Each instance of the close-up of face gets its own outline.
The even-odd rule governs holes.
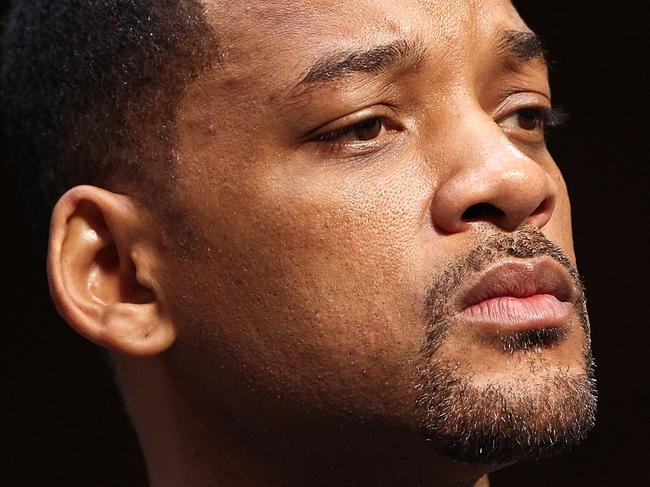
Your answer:
[[[436,451],[467,461],[499,464],[544,455],[579,440],[592,423],[594,403],[590,371],[589,327],[573,254],[569,201],[564,181],[545,144],[545,130],[555,121],[542,46],[508,1],[319,2],[269,2],[208,8],[205,16],[219,34],[220,62],[188,85],[177,112],[178,135],[168,204],[179,217],[167,225],[158,277],[177,336],[165,360],[190,397],[203,397],[202,408],[223,411],[259,435],[317,435],[325,440],[334,424],[351,431],[389,424],[398,434],[419,431]]]
[[[595,423],[596,395],[586,302],[574,255],[568,187],[546,146],[546,133],[563,119],[552,103],[547,57],[541,41],[507,0],[413,0],[201,2],[201,21],[209,26],[212,57],[175,89],[173,100],[155,98],[150,118],[125,101],[125,124],[151,125],[173,103],[169,160],[144,179],[108,175],[100,186],[76,185],[60,198],[52,214],[47,262],[50,291],[58,312],[78,333],[109,350],[118,383],[151,471],[165,463],[163,451],[175,441],[204,446],[186,450],[189,459],[212,456],[222,459],[238,456],[286,465],[301,465],[303,480],[317,470],[323,485],[366,485],[362,480],[333,481],[341,465],[394,465],[393,478],[378,476],[367,485],[405,485],[405,474],[458,485],[516,461],[544,458],[579,443]],[[116,141],[115,154],[130,156]],[[76,121],[73,134],[90,124]],[[154,146],[155,137],[139,141]]]

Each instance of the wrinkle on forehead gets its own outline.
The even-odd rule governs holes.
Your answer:
[[[495,17],[511,28],[526,27],[509,0],[401,0],[397,2],[386,0],[363,1],[337,0],[261,0],[243,3],[220,0],[204,0],[205,15],[218,33],[227,61],[247,61],[247,52],[271,47],[291,50],[293,56],[297,56],[301,50],[322,48],[325,42],[331,44],[333,40],[345,41],[346,35],[350,39],[378,39],[386,41],[388,35],[409,37],[413,28],[425,28],[433,43],[442,45],[462,34],[475,39],[481,33],[477,31],[496,21]],[[403,19],[417,19],[419,26],[414,22],[405,23]]]
[[[255,76],[262,76],[269,81],[281,77],[285,83],[288,73],[299,74],[322,54],[345,48],[361,48],[378,43],[386,43],[410,36],[388,9],[378,8],[377,3],[349,2],[349,6],[339,1],[303,1],[272,0],[256,2],[246,5],[235,5],[222,1],[205,1],[206,17],[219,34],[220,46],[223,52],[222,64],[216,67],[217,74],[231,79],[231,86],[237,80],[255,83]]]
[[[475,47],[493,39],[495,30],[526,28],[509,0],[400,0],[397,5],[393,0],[263,0],[244,3],[221,0],[204,0],[205,15],[217,33],[222,56],[211,77],[219,82],[220,90],[236,91],[241,90],[263,94],[258,88],[265,86],[273,91],[272,97],[282,97],[283,90],[288,92],[302,73],[322,55],[340,50],[365,48],[416,37],[420,38],[432,48],[432,56],[442,62],[448,60],[448,65],[457,70],[469,69],[470,58],[480,54]],[[274,102],[267,99],[263,103]]]

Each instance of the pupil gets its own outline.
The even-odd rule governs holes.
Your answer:
[[[520,111],[518,118],[518,121],[521,127],[525,130],[531,131],[536,129],[540,126],[541,120],[538,111],[530,109]]]
[[[371,140],[379,136],[381,129],[382,124],[380,118],[374,118],[361,122],[355,126],[355,135],[357,139],[362,141]]]

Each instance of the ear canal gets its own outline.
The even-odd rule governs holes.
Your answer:
[[[132,261],[128,258],[120,257],[114,241],[99,250],[96,257],[97,266],[99,274],[115,276],[116,281],[115,286],[115,297],[117,301],[126,303],[139,304],[151,303],[155,301],[155,295],[153,291],[142,284],[138,282],[136,269]]]

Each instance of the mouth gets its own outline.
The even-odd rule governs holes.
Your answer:
[[[573,283],[566,270],[558,263],[549,257],[530,259],[516,259],[501,261],[484,271],[461,292],[457,308],[459,314],[468,322],[498,331],[512,333],[549,328],[563,328],[569,324],[573,310],[572,302],[575,297]]]

